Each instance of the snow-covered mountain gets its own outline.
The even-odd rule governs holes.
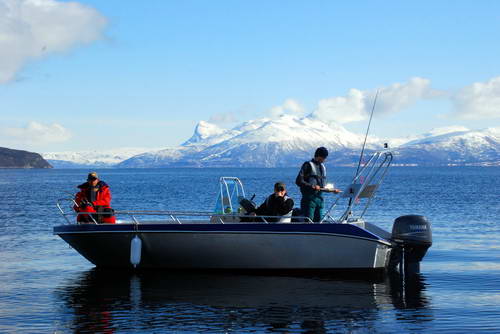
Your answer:
[[[118,148],[120,149],[106,150],[90,150],[73,152],[69,151],[65,152],[52,152],[42,153],[43,158],[47,160],[53,166],[56,168],[71,168],[94,167],[112,167],[124,160],[150,150],[154,150],[155,149],[137,148]]]
[[[317,146],[325,146],[331,151],[327,164],[339,166],[356,164],[365,135],[350,132],[340,125],[332,122],[327,123],[314,118],[284,115],[277,119],[264,118],[245,122],[231,129],[225,129],[204,121],[199,122],[192,137],[179,146],[157,150],[144,151],[136,150],[135,156],[131,150],[100,152],[98,157],[95,152],[56,153],[44,154],[44,158],[48,159],[55,167],[62,166],[54,160],[69,160],[86,166],[99,163],[103,166],[110,166],[134,168],[149,167],[172,167],[176,166],[187,167],[262,167],[295,166],[310,158]],[[447,127],[432,130],[422,135],[411,135],[405,138],[393,138],[382,140],[375,137],[369,137],[367,143],[367,152],[384,147],[382,143],[387,142],[395,152],[395,164],[426,165],[500,165],[500,128],[492,128],[472,131],[462,127]]]
[[[500,165],[500,127],[480,130],[455,129],[456,131],[445,133],[441,133],[410,141],[397,148],[398,160],[404,163],[410,163],[422,165]]]
[[[407,143],[414,141],[432,138],[433,137],[451,133],[455,132],[466,131],[470,131],[466,127],[460,126],[446,126],[448,127],[443,127],[431,129],[430,131],[420,135],[414,134],[405,137],[397,138],[387,138],[386,140],[390,145],[392,147],[399,147]]]
[[[139,155],[126,160],[117,166],[122,167],[164,167],[180,165],[185,166],[236,166],[241,167],[248,166],[261,167],[290,166],[302,162],[310,156],[318,146],[325,146],[334,151],[342,151],[350,156],[354,153],[353,149],[359,150],[364,138],[360,135],[352,133],[339,125],[333,123],[329,124],[306,117],[301,118],[285,115],[277,119],[269,119],[265,118],[245,122],[230,130],[222,129],[206,122],[200,122],[197,126],[193,136],[179,147]],[[370,139],[369,146],[378,143],[377,139]]]
[[[285,115],[277,119],[260,119],[245,122],[230,130],[220,128],[207,122],[200,122],[191,138],[179,147],[139,155],[120,163],[119,167],[217,166],[247,166],[260,167],[295,166],[310,158],[317,146],[326,146],[331,152],[327,163],[334,165],[352,165],[357,163],[360,148],[364,139],[363,135],[350,132],[338,124],[325,122],[307,117],[297,117]],[[477,131],[471,131],[463,127],[454,126],[435,129],[421,135],[413,135],[408,137],[383,140],[369,136],[367,143],[367,151],[383,147],[383,142],[388,142],[397,153],[395,163],[402,164],[437,165],[470,164],[500,164],[500,139],[498,135],[499,129],[493,128]]]

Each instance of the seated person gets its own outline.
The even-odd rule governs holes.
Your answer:
[[[281,182],[277,182],[274,186],[274,193],[267,197],[265,201],[256,209],[255,214],[259,216],[282,216],[288,214],[293,208],[294,202],[291,198],[287,196],[285,183]],[[263,218],[269,222],[277,222],[280,218]]]
[[[77,187],[81,190],[75,195],[75,204],[74,209],[76,212],[99,213],[90,215],[82,213],[77,215],[77,222],[82,223],[89,223],[93,222],[104,223],[115,223],[115,217],[111,208],[111,193],[108,185],[103,181],[99,180],[96,172],[88,173],[87,181]]]

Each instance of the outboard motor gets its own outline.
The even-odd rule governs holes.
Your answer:
[[[392,240],[397,243],[398,247],[393,250],[391,257],[391,266],[394,270],[398,263],[400,266],[400,271],[404,270],[404,274],[409,275],[420,272],[420,262],[426,254],[427,250],[432,244],[432,235],[431,226],[426,217],[419,215],[406,215],[397,218],[394,222],[392,233]]]

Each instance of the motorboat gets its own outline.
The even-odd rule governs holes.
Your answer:
[[[64,200],[69,200],[72,207],[76,203],[71,199],[62,199],[57,202],[57,206],[66,223],[54,227],[53,233],[60,237],[95,266],[100,267],[147,269],[152,268],[183,270],[273,271],[319,271],[384,272],[392,269],[418,272],[421,262],[432,242],[431,225],[425,217],[418,215],[399,216],[394,222],[391,233],[363,219],[393,160],[393,155],[388,149],[374,153],[356,174],[349,185],[340,193],[319,222],[313,222],[309,218],[295,215],[276,217],[248,215],[250,199],[246,197],[243,184],[238,177],[220,177],[215,210],[208,212],[186,211],[116,211],[117,224],[100,224],[97,219],[87,223],[77,223],[74,210],[65,208]],[[332,211],[346,201],[346,209],[339,218],[334,217]]]

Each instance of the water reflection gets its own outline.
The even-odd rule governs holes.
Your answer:
[[[398,277],[388,277],[376,281],[340,280],[327,277],[293,277],[190,273],[144,272],[136,274],[125,272],[112,272],[93,269],[67,281],[55,291],[55,297],[61,308],[58,312],[63,320],[59,329],[70,329],[76,332],[91,332],[110,333],[129,330],[162,332],[179,331],[237,331],[246,330],[292,332],[328,332],[332,331],[363,332],[378,331],[381,324],[389,317],[426,328],[424,324],[433,318],[425,292],[425,282],[421,276],[404,284]]]

